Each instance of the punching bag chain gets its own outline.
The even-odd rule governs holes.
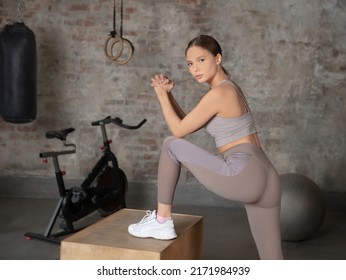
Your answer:
[[[16,12],[17,12],[16,16],[16,20],[17,22],[21,22],[22,21],[21,19],[22,15],[21,13],[22,5],[22,1],[20,0],[16,0]]]

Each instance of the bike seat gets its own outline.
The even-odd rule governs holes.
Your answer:
[[[51,131],[46,132],[46,138],[50,139],[55,138],[59,139],[65,142],[67,135],[75,130],[74,128],[67,128],[67,129]]]

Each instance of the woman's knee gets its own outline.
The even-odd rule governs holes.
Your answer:
[[[161,153],[168,154],[171,159],[178,165],[181,160],[182,152],[187,149],[183,148],[185,147],[186,140],[182,138],[178,138],[171,136],[165,139],[163,143]]]
[[[165,138],[163,142],[163,146],[164,145],[167,143],[169,143],[174,140],[178,138],[175,137],[173,136],[169,136]]]
[[[177,165],[179,165],[179,162],[175,156],[173,152],[172,154],[171,147],[171,143],[175,141],[177,138],[173,136],[170,136],[164,139],[161,149],[161,160],[165,158],[169,158]]]
[[[170,137],[165,138],[164,143],[163,141],[162,149],[166,150],[176,150],[180,148],[180,147],[185,145],[183,144],[187,142],[188,141],[182,138],[177,138],[173,136],[168,136]]]
[[[177,139],[177,138],[173,136],[168,136],[170,137],[166,137],[163,142],[162,147],[161,149],[164,150],[168,150],[170,145],[173,141]]]

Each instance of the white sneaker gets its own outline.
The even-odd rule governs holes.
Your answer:
[[[146,214],[139,223],[129,225],[128,232],[132,235],[136,237],[146,238],[150,237],[156,239],[163,240],[167,240],[174,239],[178,236],[175,231],[173,221],[172,219],[168,220],[164,223],[159,223],[156,219],[156,210],[152,211],[147,211]]]

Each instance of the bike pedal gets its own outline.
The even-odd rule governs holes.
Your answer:
[[[62,221],[61,222],[59,226],[59,228],[63,230],[67,230],[68,229],[67,226],[66,221],[64,220]]]

